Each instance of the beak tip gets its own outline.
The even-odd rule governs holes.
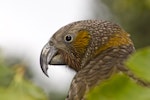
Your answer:
[[[50,76],[46,73],[44,74],[48,77]]]
[[[48,66],[43,60],[41,56],[40,58],[40,63],[42,71],[47,77],[49,77],[48,72],[47,74]]]
[[[48,72],[47,74],[47,69],[44,69],[42,68],[43,73],[48,77],[49,77]]]
[[[46,73],[48,72],[44,73],[47,77],[49,77],[48,73]]]
[[[41,68],[44,74],[48,77],[49,77],[47,70],[48,70],[48,66],[46,64],[45,66],[41,66]]]
[[[47,70],[43,70],[42,68],[42,71],[48,78],[49,76],[47,72]]]

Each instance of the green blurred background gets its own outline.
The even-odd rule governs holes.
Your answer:
[[[77,11],[81,15],[77,15],[78,13],[70,15],[71,14],[61,10],[61,6],[57,7],[57,3],[61,2],[60,1],[56,1],[55,6],[52,8],[44,8],[47,9],[54,9],[53,12],[44,12],[46,13],[50,13],[49,19],[53,20],[53,18],[51,18],[51,15],[55,16],[56,13],[60,13],[62,15],[56,17],[59,18],[54,20],[60,20],[57,23],[63,19],[64,23],[59,25],[59,28],[64,24],[66,24],[70,22],[68,21],[72,21],[84,19],[100,19],[109,20],[122,26],[127,32],[131,34],[131,37],[135,45],[136,49],[147,47],[150,45],[150,0],[111,0],[83,0],[80,4],[80,0],[77,0],[77,5],[80,5],[80,9],[75,8],[75,6],[73,6]],[[0,44],[0,99],[3,100],[16,100],[16,98],[23,100],[63,100],[65,97],[67,93],[68,88],[65,88],[64,91],[60,91],[60,92],[49,89],[42,88],[42,84],[41,84],[34,80],[34,77],[36,77],[36,73],[40,72],[40,66],[36,66],[39,68],[37,68],[38,72],[34,72],[36,68],[32,69],[33,67],[32,60],[27,56],[22,55],[20,56],[16,54],[15,55],[8,53],[9,54],[4,53],[5,49],[4,50],[1,42]],[[42,2],[43,6],[36,5],[36,1],[32,0],[31,7],[26,9],[31,9],[35,6],[41,9],[44,5],[48,3],[53,5],[53,2],[54,1],[39,1],[38,3]],[[74,5],[72,0],[68,3],[67,4],[68,0],[63,0],[61,4],[64,7],[69,5],[70,6],[66,9],[70,9],[72,5]],[[6,4],[10,6],[16,3],[17,4],[23,4],[19,1],[5,3],[0,1],[1,4]],[[43,38],[43,44],[38,43],[36,43],[42,45],[39,48],[40,51],[41,49],[49,38],[49,35],[46,35],[47,39]],[[69,20],[65,21],[64,17],[65,18],[67,16],[82,16]],[[7,13],[7,10],[4,11],[2,7],[0,11],[1,16],[3,13]],[[5,32],[4,31],[0,31],[0,36],[1,38],[1,34],[5,34]],[[37,59],[39,59],[40,52],[39,50],[38,52]],[[43,84],[51,88],[50,84]],[[63,88],[63,84],[59,83],[54,87],[56,87],[60,84],[61,84]],[[33,42],[36,37],[32,36]],[[39,27],[43,27],[42,23],[41,25],[40,23]],[[27,27],[25,30],[29,30]],[[39,36],[44,36],[44,34],[43,34]],[[65,12],[64,14],[60,12]],[[50,23],[52,22],[48,21],[46,21]],[[55,31],[58,29],[58,27],[57,27]],[[5,40],[7,43],[7,38]],[[44,75],[40,77],[45,77]],[[0,26],[3,28],[3,25]],[[32,56],[32,53],[29,55]],[[83,7],[87,7],[86,9]],[[16,48],[18,47],[14,47],[12,48]],[[14,39],[15,41],[15,38],[11,38]],[[40,40],[39,37],[38,40]],[[30,46],[27,47],[30,48]],[[39,80],[42,81],[42,79]],[[79,10],[82,9],[81,11]],[[2,18],[1,21],[3,20]],[[32,34],[35,35],[37,34]]]

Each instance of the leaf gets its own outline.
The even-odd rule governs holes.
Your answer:
[[[13,77],[13,81],[12,79],[11,83],[9,83],[8,87],[4,87],[0,86],[0,100],[17,100],[15,99],[20,100],[48,100],[47,96],[46,95],[42,89],[37,86],[31,82],[31,81],[24,78],[24,76],[25,68],[23,66],[19,65],[18,65],[15,70],[16,71],[14,76]]]
[[[0,63],[0,86],[8,86],[10,82],[11,82],[13,78],[13,74],[14,74],[12,70],[4,65]]]
[[[135,83],[134,81],[130,80],[130,78],[122,74],[123,75],[117,75],[119,74],[115,75],[111,78],[108,80],[104,82],[103,82],[93,89],[87,94],[87,100],[150,100],[150,89],[145,87],[143,87]]]
[[[136,84],[136,82],[132,80],[127,76],[122,73],[121,73],[113,75],[110,79],[109,79],[105,81],[100,83],[97,87],[93,88],[87,95],[87,100],[150,100],[150,88],[139,86],[141,85]],[[145,80],[150,81],[150,47],[149,47],[139,50],[134,54],[129,59],[126,64],[133,72],[134,73],[139,77]]]
[[[150,82],[150,47],[146,47],[148,48],[144,48],[139,50],[134,54],[132,54],[134,55],[130,57],[126,63],[126,64],[131,71],[137,76],[140,78]]]

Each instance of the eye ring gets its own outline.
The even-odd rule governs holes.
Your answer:
[[[73,41],[73,36],[69,34],[67,34],[64,38],[65,42],[69,42],[69,43]]]

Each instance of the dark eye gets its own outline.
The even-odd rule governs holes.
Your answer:
[[[66,35],[64,39],[65,39],[66,42],[71,42],[73,39],[72,35],[68,34],[69,35]]]

